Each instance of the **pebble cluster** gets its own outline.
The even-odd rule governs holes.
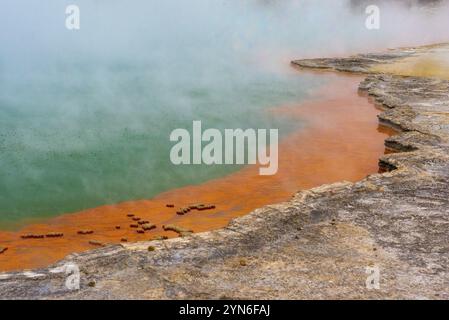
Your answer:
[[[154,230],[158,227],[148,221],[141,218],[132,213],[125,214],[131,221],[130,228],[135,229],[138,234],[143,234],[148,231]],[[176,211],[176,214],[183,215],[193,210],[202,211],[216,209],[215,205],[196,204],[181,208]],[[25,234],[21,235],[21,239],[33,239],[56,238],[60,238],[64,237],[64,234],[60,232],[50,232],[46,234]],[[177,225],[170,224],[168,225],[163,225],[162,228],[165,231],[171,231],[176,232],[180,237],[192,234],[192,230],[177,226]],[[90,235],[94,234],[94,230],[86,229],[84,230],[78,230],[77,235]],[[87,243],[94,246],[104,246],[105,244],[99,241],[91,240]],[[150,240],[165,240],[169,238],[166,236],[155,236]],[[0,247],[0,254],[4,253],[9,249],[6,247]],[[175,208],[175,204],[166,204],[166,208]],[[119,240],[122,242],[128,242],[127,238],[124,237]],[[122,227],[116,224],[115,229],[120,231]]]
[[[177,211],[176,213],[179,215],[183,215],[191,211],[192,210],[204,211],[205,210],[211,210],[216,208],[215,205],[196,204],[197,205],[190,205],[187,207],[182,208]]]
[[[81,230],[77,232],[78,234],[83,235],[89,235],[94,233],[94,231],[92,230]]]

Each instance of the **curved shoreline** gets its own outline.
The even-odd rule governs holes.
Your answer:
[[[197,232],[201,232],[223,228],[233,219],[244,215],[264,205],[286,201],[299,190],[342,180],[357,181],[369,174],[377,171],[377,158],[384,152],[383,140],[391,133],[379,131],[375,117],[379,112],[365,98],[357,95],[357,86],[362,78],[348,76],[340,77],[331,76],[331,84],[314,94],[315,100],[307,101],[301,104],[274,108],[270,112],[279,117],[294,117],[306,122],[307,127],[293,133],[280,143],[280,170],[275,177],[263,177],[258,175],[257,168],[247,167],[234,174],[207,182],[197,186],[190,186],[163,193],[150,200],[130,201],[114,205],[100,207],[60,216],[42,223],[29,225],[16,232],[0,232],[0,246],[9,246],[8,252],[0,257],[0,270],[4,271],[17,269],[42,267],[55,262],[74,252],[80,252],[94,248],[99,243],[109,244],[120,243],[123,237],[129,242],[146,241],[158,236],[176,237],[176,233],[162,230],[161,225],[173,224]],[[126,216],[130,212],[145,220],[155,224],[157,228],[139,235],[135,229],[128,227],[134,222]],[[199,212],[193,211],[181,217],[175,214],[179,207],[184,207],[192,203],[211,203],[216,205],[216,209]],[[46,234],[51,232],[64,233],[63,238],[21,239],[22,234]],[[77,235],[78,230],[94,230],[92,235]],[[176,204],[176,208],[165,208],[166,203]],[[352,121],[346,121],[346,114],[352,114]],[[344,137],[350,135],[350,140]],[[119,230],[114,228],[120,226]]]
[[[68,257],[53,267],[69,262],[78,264],[81,268],[81,291],[71,291],[63,287],[65,276],[43,268],[27,274],[22,273],[2,274],[0,284],[2,297],[19,298],[174,299],[230,299],[405,299],[449,299],[449,231],[449,123],[449,81],[436,79],[387,75],[370,76],[361,83],[360,89],[369,93],[385,110],[378,118],[399,127],[402,132],[386,140],[386,145],[399,152],[381,157],[380,162],[393,171],[381,174],[375,174],[355,183],[341,182],[300,192],[290,201],[276,205],[267,206],[235,220],[227,228],[166,241],[155,241],[113,246]],[[378,267],[381,275],[379,290],[367,290],[366,284],[366,267]],[[347,64],[358,59],[352,57],[341,62]]]

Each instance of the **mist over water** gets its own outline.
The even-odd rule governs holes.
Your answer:
[[[328,77],[298,73],[289,66],[289,60],[306,57],[339,55],[403,45],[448,41],[449,13],[445,2],[433,10],[381,2],[381,30],[371,31],[365,28],[364,6],[350,5],[351,1],[314,1],[286,0],[282,1],[154,0],[82,0],[62,1],[40,0],[3,0],[0,5],[0,226],[25,219],[39,218],[127,200],[149,198],[163,191],[216,178],[237,170],[240,166],[173,166],[169,160],[169,133],[176,128],[190,128],[193,120],[202,120],[204,128],[280,128],[281,138],[290,132],[301,128],[301,123],[273,115],[268,109],[284,104],[299,103],[308,97],[311,91],[326,83]],[[65,9],[68,4],[77,4],[81,11],[81,31],[70,31],[65,28]]]

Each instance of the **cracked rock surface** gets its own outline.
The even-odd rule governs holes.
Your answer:
[[[385,110],[379,117],[380,121],[396,128],[400,133],[386,140],[386,146],[398,152],[383,156],[378,163],[387,173],[372,175],[357,183],[343,182],[300,192],[288,202],[261,208],[244,217],[235,220],[225,229],[168,240],[115,245],[71,256],[51,267],[34,271],[0,274],[0,298],[99,299],[306,299],[423,299],[449,299],[449,81],[428,78],[404,77],[389,75],[368,75],[359,88],[374,98]],[[354,72],[368,72],[373,63],[387,63],[426,50],[421,48],[396,50],[390,53],[362,55],[344,59],[323,59],[295,61],[296,65]],[[69,290],[66,285],[67,275],[71,274],[69,263],[77,264],[80,272],[80,290]],[[374,269],[379,270],[379,289],[367,287],[368,272]]]

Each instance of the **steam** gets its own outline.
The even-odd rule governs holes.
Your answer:
[[[449,7],[446,1],[426,1],[434,4],[430,7],[424,7],[416,1],[292,0],[277,1],[261,0],[240,1],[236,0],[192,0],[187,3],[179,0],[135,0],[132,4],[117,0],[106,1],[98,0],[66,0],[62,1],[38,0],[4,0],[1,5],[0,16],[0,35],[2,50],[0,57],[5,68],[11,60],[18,64],[35,65],[60,63],[65,64],[70,59],[101,62],[132,59],[133,64],[157,60],[178,65],[181,60],[195,59],[204,61],[204,65],[229,60],[230,55],[250,63],[255,55],[265,60],[282,55],[291,59],[301,56],[345,54],[349,52],[363,51],[402,45],[412,45],[449,40]],[[65,6],[76,3],[81,9],[82,29],[78,32],[70,32],[64,28]],[[377,31],[367,30],[364,25],[365,15],[364,8],[369,4],[377,4],[381,10],[381,29]]]

